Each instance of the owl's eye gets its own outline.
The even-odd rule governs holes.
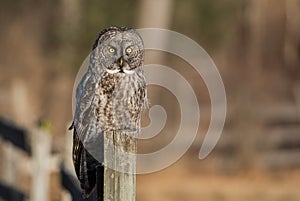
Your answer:
[[[133,50],[132,47],[128,47],[126,50],[127,55],[128,54],[132,53]]]
[[[113,47],[109,47],[109,49],[108,49],[110,53],[115,53],[115,49]]]

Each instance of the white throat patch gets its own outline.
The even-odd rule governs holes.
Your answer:
[[[106,69],[106,71],[110,74],[114,74],[119,72],[121,70],[116,69],[114,70]]]
[[[130,75],[134,73],[134,71],[132,70],[123,70],[124,72],[125,73]]]

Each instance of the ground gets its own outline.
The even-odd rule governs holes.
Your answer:
[[[137,181],[137,201],[151,201],[155,200],[160,201],[296,201],[300,200],[300,194],[299,190],[300,182],[300,170],[280,171],[273,172],[258,170],[252,170],[227,174],[211,171],[205,168],[202,172],[200,166],[198,171],[188,168],[185,164],[186,160],[184,159],[178,162],[174,165],[160,172],[152,174],[138,176]]]

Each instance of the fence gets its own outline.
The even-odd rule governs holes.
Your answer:
[[[3,141],[2,144],[2,180],[0,183],[0,201],[2,199],[10,201],[23,201],[27,200],[34,201],[48,201],[50,193],[50,173],[59,173],[61,176],[61,184],[65,191],[62,196],[62,201],[83,201],[77,180],[76,180],[71,172],[72,167],[71,156],[72,137],[70,133],[68,138],[67,136],[66,149],[63,154],[53,154],[51,148],[51,143],[52,141],[50,133],[40,128],[35,129],[30,132],[15,125],[3,119],[0,119],[0,137]],[[25,174],[31,177],[30,188],[30,192],[22,192],[18,187],[19,177],[21,174]],[[93,196],[88,200],[96,200]]]

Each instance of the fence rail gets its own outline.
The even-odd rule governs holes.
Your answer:
[[[11,122],[0,118],[0,137],[3,141],[2,152],[2,179],[4,183],[0,183],[0,199],[16,201],[23,201],[27,200],[34,201],[45,201],[49,200],[50,174],[54,172],[61,174],[61,183],[69,196],[63,196],[63,201],[83,201],[78,183],[74,177],[74,172],[71,160],[71,150],[72,138],[71,134],[67,135],[66,145],[68,146],[63,154],[52,154],[51,145],[52,141],[50,133],[42,129],[38,128],[31,131],[28,131],[15,125]],[[23,192],[16,187],[19,179],[15,177],[20,174],[25,174],[31,176],[31,192]],[[91,197],[88,201],[95,200],[94,197]],[[26,153],[21,155],[19,152]]]

